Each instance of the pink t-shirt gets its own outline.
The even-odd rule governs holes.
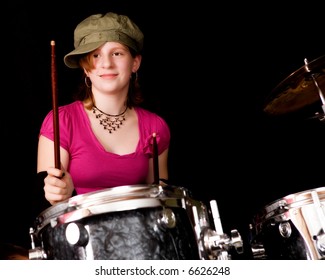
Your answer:
[[[166,122],[160,117],[154,113],[139,107],[135,108],[138,118],[139,129],[140,135],[138,144],[134,152],[126,155],[119,155],[105,151],[105,150],[95,136],[91,128],[89,119],[80,100],[73,103],[59,107],[58,112],[59,120],[60,146],[67,150],[70,155],[70,161],[68,170],[72,177],[77,194],[81,194],[111,187],[140,184],[145,184],[149,166],[148,161],[152,154],[152,135],[155,131],[158,149],[158,154],[160,154],[169,147],[170,141],[170,130]],[[54,141],[53,128],[53,111],[51,110],[44,119],[40,130],[40,134]]]

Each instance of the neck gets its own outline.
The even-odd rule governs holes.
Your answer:
[[[112,117],[117,117],[121,116],[125,114],[128,108],[129,107],[125,106],[124,109],[120,110],[118,114],[111,114],[107,112],[105,112],[94,105],[93,104],[93,108],[94,108],[101,113],[107,116]]]
[[[95,107],[101,111],[109,115],[116,115],[120,114],[126,110],[126,105],[127,103],[126,98],[121,98],[117,96],[100,96],[98,99],[98,97],[93,100],[93,107]]]
[[[127,92],[115,92],[107,93],[109,92],[101,93],[103,92],[94,91],[93,96],[92,103],[99,109],[104,112],[108,114],[115,115],[122,113],[125,110],[127,102]]]

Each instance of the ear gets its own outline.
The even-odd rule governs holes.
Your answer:
[[[137,55],[134,59],[133,63],[132,72],[135,73],[137,72],[140,67],[142,59],[142,56],[141,55]]]

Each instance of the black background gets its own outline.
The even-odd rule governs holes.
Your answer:
[[[146,99],[145,106],[163,116],[170,125],[172,136],[169,163],[171,183],[188,188],[196,199],[207,203],[214,198],[217,202],[225,233],[237,228],[246,240],[248,225],[255,214],[268,203],[287,195],[324,185],[323,154],[325,124],[317,119],[309,119],[319,107],[278,118],[263,113],[266,98],[278,84],[302,66],[306,57],[310,62],[324,55],[324,15],[320,6],[312,1],[303,4],[268,1],[259,4],[237,3],[213,3],[209,1],[195,1],[191,4],[166,1],[67,1],[63,4],[47,2],[41,4],[34,1],[8,2],[2,12],[6,20],[3,26],[2,103],[2,145],[3,149],[1,213],[3,217],[1,231],[2,241],[29,248],[30,244],[28,231],[40,208],[40,200],[43,190],[38,187],[35,181],[37,141],[39,128],[46,113],[51,110],[50,41],[55,39],[57,63],[59,104],[69,103],[78,80],[77,72],[64,66],[62,57],[73,49],[73,32],[76,24],[91,14],[112,11],[129,15],[145,33],[145,45],[143,55],[143,64],[139,74]]]

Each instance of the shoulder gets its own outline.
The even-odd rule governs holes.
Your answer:
[[[58,106],[58,117],[60,132],[60,141],[62,142],[62,146],[66,147],[68,146],[67,142],[71,140],[72,135],[76,131],[82,127],[82,118],[83,102],[77,101],[66,105]],[[55,130],[53,119],[54,121],[54,110],[51,110],[47,115],[43,121],[41,126],[40,133],[41,134],[53,140],[54,134],[54,128]]]
[[[166,121],[162,117],[155,113],[146,109],[140,107],[136,107],[135,110],[138,116],[138,120],[140,129],[142,132],[145,139],[147,139],[147,143],[152,137],[153,133],[157,133],[157,140],[160,145],[161,148],[164,149],[168,147],[169,145],[171,135],[170,134],[170,129]]]
[[[74,101],[74,102],[64,105],[60,106],[59,109],[60,114],[61,112],[70,113],[76,113],[80,111],[83,107],[83,103],[80,101]]]
[[[162,117],[156,113],[140,107],[136,107],[135,110],[138,116],[140,127],[142,126],[147,131],[151,133],[154,132],[158,132],[160,131],[161,133],[169,135],[170,134],[170,130],[169,126],[163,117]]]
[[[83,107],[83,105],[81,101],[74,101],[74,102],[64,105],[59,106],[58,108],[58,112],[61,116],[63,114],[67,114],[74,113],[80,111]],[[53,115],[53,109],[48,112],[47,117],[52,117]]]
[[[70,120],[78,119],[80,115],[81,117],[83,105],[81,101],[76,101],[69,104],[59,106],[58,109],[58,117],[61,125],[65,124],[66,125],[72,121]],[[54,110],[52,109],[53,110],[49,111],[43,121],[43,126],[52,126],[53,122],[54,114]]]
[[[158,114],[148,110],[140,107],[136,107],[135,110],[140,120],[141,119],[143,122],[144,120],[146,121],[150,123],[150,122],[155,123],[158,121],[159,122],[161,122],[167,125],[166,121],[160,116]]]

